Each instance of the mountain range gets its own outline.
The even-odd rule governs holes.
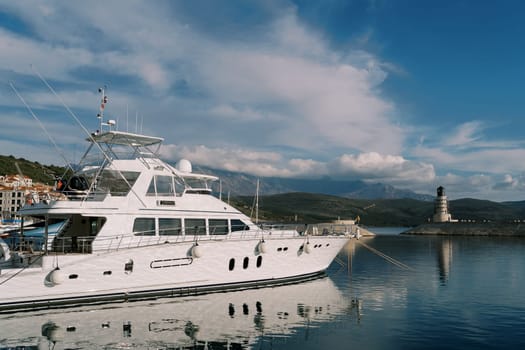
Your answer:
[[[229,193],[234,196],[255,195],[257,183],[259,179],[259,194],[264,195],[269,195],[296,192],[315,193],[333,195],[347,198],[362,199],[397,199],[406,198],[427,201],[433,201],[434,197],[426,194],[421,194],[408,190],[398,189],[390,185],[379,183],[370,183],[359,180],[337,180],[326,177],[318,179],[302,179],[267,177],[259,177],[242,173],[206,168],[202,167],[198,167],[196,171],[217,176],[221,179],[223,193]]]
[[[249,215],[254,216],[254,203],[257,182],[259,179],[259,218],[266,221],[277,222],[318,222],[359,217],[366,226],[414,226],[426,222],[432,217],[434,206],[432,196],[419,194],[380,183],[370,184],[359,180],[307,179],[260,178],[252,175],[198,167],[194,167],[196,171],[221,177],[222,198]],[[525,222],[525,201],[501,202],[465,198],[449,201],[449,209],[453,218],[466,221],[487,222]],[[0,156],[0,175],[19,173],[16,164],[23,174],[32,178],[34,182],[53,184],[55,176],[61,176],[65,172],[63,167],[42,164],[11,156]]]

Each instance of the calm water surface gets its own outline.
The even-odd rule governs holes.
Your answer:
[[[411,268],[405,269],[386,261],[359,243],[343,252],[329,269],[327,278],[290,286],[157,301],[107,305],[94,308],[80,308],[0,316],[0,348],[24,348],[55,349],[73,348],[222,349],[434,349],[524,348],[525,344],[525,239],[478,237],[431,237],[388,234],[389,230],[363,242]]]

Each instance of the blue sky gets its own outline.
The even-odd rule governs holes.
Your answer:
[[[100,86],[106,85],[109,98],[105,116],[117,120],[119,130],[138,131],[166,138],[161,154],[167,160],[190,159],[193,164],[263,176],[351,179],[379,182],[434,195],[436,186],[444,185],[450,198],[470,197],[500,201],[525,199],[525,166],[523,102],[525,70],[525,3],[518,1],[334,1],[238,1],[48,1],[13,1],[0,3],[0,154],[22,157],[48,164],[65,165],[45,135],[9,86],[11,81],[51,134],[68,160],[74,162],[83,154],[85,136],[57,99],[38,78],[37,72],[43,75],[89,130],[96,130]]]

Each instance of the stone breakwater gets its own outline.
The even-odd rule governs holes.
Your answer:
[[[453,235],[476,236],[508,236],[517,237],[515,236],[525,237],[525,223],[499,223],[497,222],[483,223],[445,222],[447,223],[430,223],[421,225],[407,230],[400,234],[415,235]]]

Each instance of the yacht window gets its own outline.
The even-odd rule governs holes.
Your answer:
[[[155,219],[153,218],[136,218],[134,222],[133,231],[135,235],[140,236],[150,236],[155,235]]]
[[[119,172],[114,170],[110,170],[106,169],[102,173],[99,179],[98,178],[97,189],[98,191],[109,192],[113,196],[126,196],[129,192],[132,186],[134,185],[140,174],[139,172],[125,171]]]
[[[206,179],[192,178],[186,178],[185,180],[187,184],[190,188],[197,189],[208,189],[208,182]]]
[[[172,196],[175,194],[175,190],[173,184],[173,177],[171,176],[155,176],[157,195],[162,196]]]
[[[247,225],[242,221],[238,219],[232,219],[231,222],[231,232],[240,231],[249,230],[249,226]]]
[[[184,222],[185,230],[185,234],[188,235],[206,235],[206,232],[205,219],[185,219]]]
[[[226,219],[209,219],[209,229],[210,235],[224,235],[228,233],[228,220]]]
[[[159,234],[162,235],[180,235],[181,233],[181,219],[169,218],[159,218]]]
[[[161,196],[174,196],[176,192],[175,193],[175,188],[172,176],[167,176],[155,175],[151,180],[147,191],[147,195],[152,196],[156,195]]]
[[[156,192],[155,191],[155,181],[153,176],[150,183],[146,194],[149,196],[154,196]]]

